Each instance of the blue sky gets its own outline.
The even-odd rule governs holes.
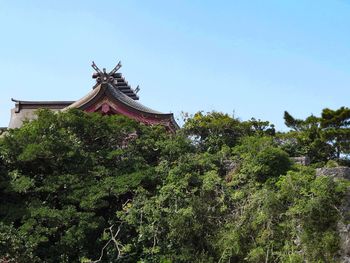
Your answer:
[[[90,78],[93,71],[90,65],[93,59],[97,65],[110,69],[121,59],[123,66],[121,71],[132,86],[140,85],[140,102],[159,111],[172,112],[179,118],[181,111],[192,113],[215,110],[232,114],[244,120],[253,117],[271,121],[280,130],[286,129],[283,123],[283,111],[287,110],[293,115],[302,118],[312,114],[318,115],[324,107],[336,108],[350,105],[350,2],[343,0],[287,1],[207,1],[203,0],[181,1],[42,1],[10,1],[0,0],[0,126],[7,126],[12,105],[11,97],[24,100],[76,100],[88,93],[95,81]]]

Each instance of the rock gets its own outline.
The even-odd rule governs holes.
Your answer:
[[[340,167],[325,168],[327,167],[316,169],[316,176],[328,176],[333,178],[344,179],[350,180],[350,167],[338,166]]]
[[[301,156],[299,157],[291,157],[290,159],[294,162],[298,164],[306,166],[310,165],[310,158],[307,156]]]

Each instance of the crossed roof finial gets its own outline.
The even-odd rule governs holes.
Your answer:
[[[109,82],[113,83],[116,77],[117,78],[116,72],[122,67],[122,65],[120,61],[118,63],[109,73],[107,73],[105,68],[104,67],[102,72],[97,66],[93,60],[92,63],[92,68],[97,72],[95,73],[94,73],[92,77],[96,79],[97,83],[108,82]]]

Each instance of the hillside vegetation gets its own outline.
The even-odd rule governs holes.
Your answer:
[[[121,116],[103,116],[74,110],[64,113],[54,113],[43,110],[38,113],[38,119],[25,124],[22,128],[10,130],[0,138],[0,262],[68,262],[206,262],[338,262],[340,240],[336,225],[340,219],[339,207],[349,183],[324,176],[316,176],[315,167],[349,165],[350,142],[350,111],[347,107],[336,110],[324,109],[320,117],[311,116],[302,121],[285,112],[284,117],[290,132],[278,133],[270,122],[253,119],[245,122],[229,115],[216,112],[206,113],[200,112],[185,118],[185,125],[175,134],[168,133],[164,127],[143,125]],[[291,162],[293,156],[309,156],[311,163],[308,167]]]

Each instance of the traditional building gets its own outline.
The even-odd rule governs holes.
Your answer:
[[[179,127],[174,118],[173,113],[161,113],[145,106],[138,102],[139,98],[137,93],[140,88],[132,89],[121,73],[117,72],[121,67],[121,62],[108,74],[104,68],[102,72],[93,61],[92,66],[96,72],[93,74],[93,78],[96,79],[96,83],[88,94],[82,98],[76,101],[24,101],[12,99],[15,103],[15,107],[11,111],[11,120],[8,128],[17,128],[21,126],[24,120],[31,120],[36,117],[35,112],[38,109],[43,108],[55,111],[64,111],[72,108],[76,108],[88,112],[99,112],[106,115],[118,114],[126,116],[148,125],[160,124],[166,126],[168,130],[175,131]]]

